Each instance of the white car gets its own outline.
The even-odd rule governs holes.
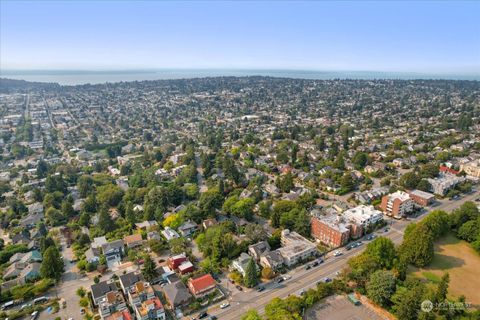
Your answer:
[[[220,306],[221,309],[224,309],[230,306],[230,304],[228,303],[222,303]]]
[[[285,281],[291,279],[291,276],[290,275],[286,275],[284,276],[283,277],[283,278]]]
[[[337,250],[337,251],[334,252],[334,256],[337,257],[343,254],[342,252]]]

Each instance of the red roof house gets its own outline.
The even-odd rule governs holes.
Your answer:
[[[188,282],[188,287],[192,294],[196,297],[200,297],[210,293],[216,288],[216,283],[212,276],[209,274],[208,274],[195,278],[190,278]]]
[[[452,169],[446,166],[440,166],[439,169],[440,172],[448,173],[456,175],[459,174],[459,171]]]
[[[173,270],[173,271],[178,269],[178,268],[183,262],[188,261],[188,259],[185,253],[182,253],[168,258],[167,260],[167,264],[170,269]]]

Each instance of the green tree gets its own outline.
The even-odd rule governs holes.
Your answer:
[[[368,162],[368,156],[366,153],[362,152],[357,152],[354,156],[352,160],[354,166],[357,170],[361,170],[365,167]]]
[[[423,165],[420,170],[420,176],[423,178],[434,178],[438,176],[439,172],[439,166],[435,163],[430,163]]]
[[[43,178],[46,177],[48,170],[48,165],[44,160],[40,160],[37,164],[37,169],[36,173],[39,178]]]
[[[400,255],[403,260],[414,265],[418,267],[423,267],[429,264],[432,260],[434,255],[434,251],[433,236],[429,229],[426,225],[421,223],[416,226],[414,230],[407,235],[405,235],[404,240],[402,244],[399,249]]]
[[[251,309],[247,311],[247,313],[242,316],[241,320],[262,320],[262,317],[257,313],[259,312],[253,309]]]
[[[383,237],[378,237],[373,241],[368,244],[365,253],[376,259],[380,266],[388,269],[392,268],[394,261],[396,257],[396,252],[394,244],[389,238]]]
[[[86,289],[85,288],[81,286],[82,287],[77,288],[76,292],[77,296],[79,296],[81,298],[85,297],[87,292],[86,293]]]
[[[360,287],[364,287],[369,278],[370,274],[380,268],[379,264],[376,258],[370,256],[370,255],[364,253],[359,255],[348,260],[348,264],[351,269],[349,276],[352,280],[355,280]]]
[[[116,206],[117,206],[122,199],[124,193],[122,189],[121,188],[115,185],[109,184],[107,185],[98,187],[97,190],[97,201],[101,204],[107,205],[111,207]]]
[[[102,207],[100,210],[98,218],[98,226],[103,233],[105,234],[114,230],[115,228],[115,224],[110,215],[107,209],[108,208]]]
[[[395,277],[391,271],[381,270],[376,270],[371,276],[369,281],[366,286],[367,292],[368,297],[374,301],[377,304],[384,307],[388,305],[391,297],[394,293],[396,288],[396,281]]]
[[[480,219],[476,219],[478,220],[471,220],[466,222],[458,229],[458,233],[457,234],[458,238],[462,239],[468,242],[473,242],[477,239],[480,234]]]
[[[432,190],[432,187],[430,183],[426,179],[421,179],[416,187],[419,190],[427,192],[431,192],[429,191]]]
[[[342,177],[340,181],[340,184],[342,189],[345,193],[350,191],[354,190],[355,186],[355,183],[352,176],[349,172],[346,172]]]
[[[437,290],[435,294],[435,299],[437,303],[439,303],[444,302],[447,297],[447,295],[450,277],[449,279],[449,273],[445,273],[442,277],[440,282],[437,287]]]
[[[420,305],[422,301],[422,297],[424,293],[424,289],[422,285],[417,285],[407,290],[403,290],[401,295],[398,296],[397,306],[395,306],[396,314],[399,320],[417,320],[420,312]]]
[[[245,270],[244,283],[246,286],[250,288],[255,286],[258,282],[258,278],[257,274],[256,265],[253,259],[251,257],[248,263]]]
[[[201,194],[199,201],[199,206],[202,211],[209,215],[213,215],[215,213],[215,209],[217,209],[221,207],[223,202],[223,196],[216,187],[212,189],[210,189],[205,192]]]
[[[261,274],[263,279],[273,279],[275,275],[275,273],[272,269],[268,267],[264,267],[262,270]]]
[[[446,234],[450,229],[449,220],[450,220],[449,216],[445,211],[441,210],[434,210],[425,217],[420,224],[424,225],[428,228],[434,239],[438,239],[441,236]]]
[[[64,267],[64,263],[57,248],[54,246],[49,246],[43,254],[43,258],[40,269],[40,273],[43,278],[59,279],[63,273]]]
[[[146,280],[150,282],[154,279],[156,278],[157,274],[156,266],[155,263],[148,253],[145,257],[143,266],[142,271],[142,273],[145,279]]]
[[[93,192],[94,188],[93,184],[93,180],[91,176],[89,175],[84,175],[79,178],[77,183],[78,191],[80,194],[81,198],[86,198],[89,194]]]
[[[289,190],[292,190],[294,186],[293,179],[291,172],[287,172],[285,175],[279,176],[277,177],[276,181],[276,185],[281,191],[287,193],[291,191]]]
[[[412,172],[408,172],[406,173],[400,177],[399,182],[402,186],[408,189],[415,189],[417,186],[420,180],[416,173]]]
[[[342,152],[338,154],[336,159],[333,164],[333,167],[340,170],[345,170],[345,166],[344,155]]]

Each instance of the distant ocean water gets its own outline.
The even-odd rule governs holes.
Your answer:
[[[39,82],[55,82],[62,85],[95,84],[110,82],[154,80],[193,78],[213,77],[220,76],[265,76],[289,78],[312,79],[324,80],[333,79],[438,79],[461,80],[480,80],[480,73],[458,74],[433,74],[423,73],[389,72],[353,71],[320,71],[298,70],[236,69],[153,69],[151,70],[124,70],[102,71],[62,70],[0,70],[0,77],[5,78]]]

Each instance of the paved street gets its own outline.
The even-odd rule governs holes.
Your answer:
[[[238,294],[229,300],[231,306],[223,310],[219,308],[219,303],[208,310],[208,314],[215,315],[220,319],[232,320],[239,319],[248,309],[257,309],[262,315],[264,312],[264,307],[275,297],[284,298],[292,294],[297,294],[300,290],[315,287],[317,282],[326,277],[334,278],[336,272],[342,270],[349,258],[359,254],[365,249],[365,242],[361,247],[347,251],[341,256],[328,258],[324,263],[319,266],[309,270],[305,270],[303,266],[295,269],[288,273],[292,278],[280,284],[274,283],[269,283],[265,285],[266,290],[260,293],[254,290]],[[420,220],[426,215],[424,214],[414,219],[406,220],[397,220],[391,219],[387,220],[391,223],[390,229],[387,233],[377,232],[377,234],[388,237],[396,244],[400,244],[403,238],[403,231],[410,222]],[[472,201],[480,196],[480,192],[477,191],[469,195],[465,196],[458,200],[452,201],[447,199],[439,201],[435,207],[428,210],[444,210],[448,212],[455,209],[467,201]]]

